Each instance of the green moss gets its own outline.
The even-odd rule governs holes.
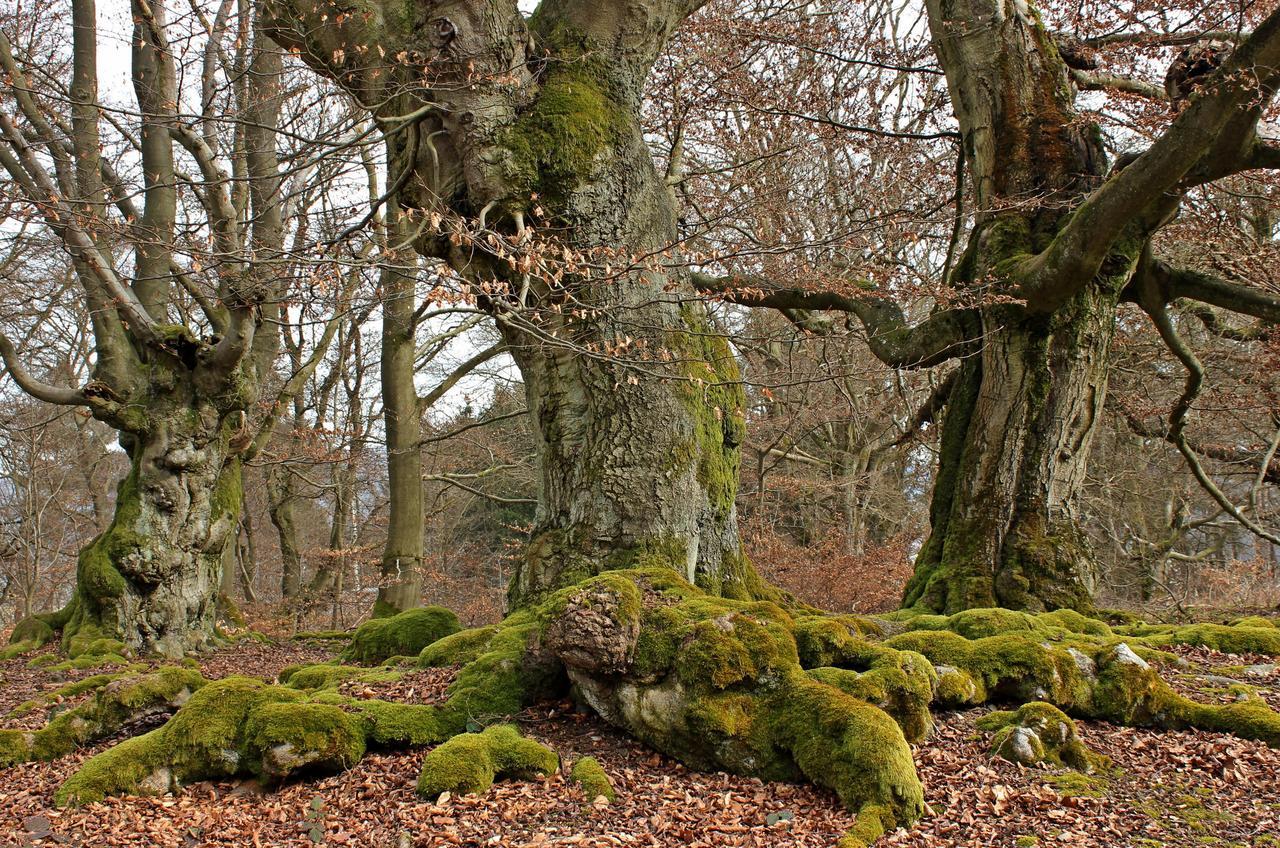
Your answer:
[[[264,703],[249,711],[244,731],[245,743],[250,756],[256,758],[260,772],[267,777],[279,780],[301,771],[339,771],[354,765],[363,755],[365,748],[365,736],[359,720],[336,706],[319,703]]]
[[[159,710],[176,708],[205,683],[198,671],[169,667],[145,674],[98,676],[74,683],[58,691],[63,695],[69,696],[97,689],[94,698],[58,714],[42,729],[10,737],[7,745],[9,761],[0,760],[0,764],[7,765],[28,760],[51,760],[65,755],[84,745],[115,733],[124,724],[137,717]]]
[[[429,752],[425,758],[417,786],[418,794],[428,798],[435,798],[445,791],[457,794],[480,794],[486,792],[495,780],[504,778],[529,779],[552,774],[559,769],[559,759],[554,751],[534,741],[524,738],[512,725],[494,725],[479,733],[467,733],[456,736]]]
[[[840,668],[819,668],[808,671],[810,677],[866,702],[880,707],[896,720],[908,741],[918,741],[926,738],[934,726],[929,706],[934,697],[938,677],[932,665],[922,656],[913,652],[877,648],[874,659],[869,663],[866,672],[858,672]]]
[[[370,665],[379,663],[391,656],[416,655],[429,645],[444,637],[458,632],[462,627],[455,614],[443,607],[429,606],[409,610],[387,618],[375,618],[365,622],[356,630],[351,642],[341,655],[343,661]]]
[[[1276,628],[1275,622],[1271,619],[1260,616],[1247,616],[1231,622],[1231,626],[1236,627],[1263,628]]]
[[[281,683],[293,689],[313,691],[332,689],[347,681],[356,679],[371,682],[393,682],[402,676],[400,672],[384,669],[368,669],[341,665],[334,663],[324,663],[315,665],[296,667],[288,667],[280,672]]]
[[[10,636],[10,644],[29,642],[34,644],[38,647],[48,643],[55,637],[55,631],[47,622],[35,616],[30,616],[23,619],[16,624]]]
[[[1052,787],[1060,795],[1067,798],[1076,797],[1084,797],[1097,798],[1105,797],[1107,789],[1111,782],[1110,778],[1101,774],[1089,774],[1079,771],[1072,770],[1056,774],[1045,774],[1041,778],[1044,782]]]
[[[6,661],[12,659],[39,648],[40,647],[35,641],[24,641],[10,644],[0,649],[0,661]]]
[[[367,742],[381,746],[438,744],[464,728],[458,722],[435,706],[406,704],[376,700],[360,700],[348,706],[365,722],[365,733]]]
[[[607,774],[598,761],[592,757],[582,757],[575,762],[570,772],[570,780],[581,787],[589,803],[600,797],[603,797],[612,804],[616,799],[616,792]]]
[[[596,170],[597,158],[635,132],[633,109],[618,100],[612,89],[608,64],[580,34],[561,27],[544,36],[541,46],[551,50],[536,96],[498,140],[499,146],[510,152],[505,174],[511,200],[518,204],[527,203],[531,195],[538,194],[556,208],[562,208],[581,184],[591,179]]]
[[[1212,624],[1196,624],[1179,627],[1136,625],[1128,629],[1129,634],[1142,637],[1147,644],[1156,646],[1177,644],[1206,647],[1228,653],[1259,653],[1280,657],[1280,629],[1246,624],[1231,626]]]
[[[1079,740],[1074,722],[1055,706],[1042,702],[1030,702],[1011,712],[992,712],[978,721],[978,728],[995,733],[991,746],[991,754],[1023,765],[1044,765],[1069,768],[1088,773],[1106,766],[1109,762],[1106,758],[1091,751]]]
[[[969,672],[943,665],[938,667],[939,672],[934,694],[934,704],[943,709],[953,709],[978,704],[985,700],[985,688],[976,682]]]
[[[441,667],[466,664],[474,660],[483,652],[500,628],[496,626],[466,629],[439,639],[429,644],[419,653],[417,663],[423,667]]]
[[[907,742],[897,724],[884,711],[800,674],[792,674],[773,702],[769,719],[776,742],[786,746],[798,767],[808,779],[835,792],[849,810],[873,810],[880,830],[891,823],[915,821],[923,811],[923,795]],[[873,827],[857,835],[862,841],[877,828]]]

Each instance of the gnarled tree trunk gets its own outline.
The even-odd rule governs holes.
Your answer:
[[[427,24],[386,14],[344,19],[343,28],[324,26],[330,7],[272,3],[277,39],[298,48],[307,63],[344,84],[372,110],[388,132],[393,174],[403,174],[397,203],[413,232],[431,212],[451,220],[478,219],[479,233],[428,229],[416,246],[475,282],[524,378],[537,447],[541,492],[536,529],[511,584],[509,602],[517,607],[605,568],[662,563],[715,592],[744,596],[760,591],[741,555],[734,504],[744,400],[734,358],[723,339],[710,332],[687,279],[661,257],[676,242],[674,205],[640,132],[638,118],[643,80],[669,33],[697,4],[649,2],[623,17],[582,2],[546,2],[527,23],[513,3],[495,1],[432,9]],[[357,46],[377,43],[392,55],[403,46],[414,58],[407,68],[389,69]],[[556,236],[543,241],[533,223]]]

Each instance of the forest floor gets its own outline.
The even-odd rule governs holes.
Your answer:
[[[593,803],[560,773],[538,782],[499,783],[486,795],[423,800],[413,790],[425,750],[371,753],[347,773],[270,788],[252,781],[195,784],[176,796],[117,798],[78,809],[58,809],[51,804],[54,791],[87,757],[118,738],[61,759],[0,770],[0,846],[367,846],[371,848],[422,848],[426,846],[831,846],[853,821],[831,794],[806,785],[766,784],[750,778],[691,772],[670,758],[652,753],[566,702],[518,717],[524,733],[555,748],[566,762],[589,754],[600,760],[619,794],[615,804]],[[974,727],[983,710],[938,714],[938,729],[914,751],[931,813],[912,829],[886,835],[876,846],[1028,848],[1032,846],[1093,846],[1145,848],[1195,846],[1280,846],[1280,750],[1218,734],[1139,730],[1079,721],[1082,738],[1115,762],[1107,773],[1093,776],[1029,769],[987,757],[987,736]],[[1265,657],[1227,655],[1203,649],[1180,649],[1189,665],[1165,673],[1184,694],[1207,700],[1226,699],[1230,681],[1246,682],[1280,708],[1280,671]],[[202,672],[210,679],[238,673],[271,680],[288,663],[326,661],[332,652],[323,642],[244,642],[202,659]],[[25,656],[0,665],[0,727],[38,727],[48,716],[43,709],[15,719],[9,712],[22,701],[94,672],[31,668]],[[416,671],[391,684],[359,684],[346,694],[417,703],[439,700],[451,679],[450,669]]]

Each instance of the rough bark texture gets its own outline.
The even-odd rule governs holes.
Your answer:
[[[181,380],[168,393],[146,392],[145,414],[140,411],[126,443],[132,460],[129,474],[119,487],[114,517],[108,529],[85,548],[78,558],[76,594],[68,608],[55,616],[63,621],[64,643],[71,654],[104,652],[96,640],[119,640],[132,650],[174,656],[212,644],[224,552],[235,533],[242,504],[241,468],[235,443],[244,412],[219,409],[218,405],[200,398],[189,380]]]
[[[527,23],[512,3],[496,2],[424,7],[410,19],[375,4],[376,13],[337,27],[316,26],[337,7],[272,6],[278,39],[299,48],[308,63],[338,80],[370,107],[387,131],[395,161],[411,163],[397,193],[404,216],[416,228],[428,211],[477,216],[499,240],[455,239],[428,230],[416,246],[484,286],[484,299],[523,375],[539,454],[541,494],[535,535],[511,585],[510,603],[520,606],[611,565],[638,564],[654,556],[711,591],[745,595],[757,590],[741,557],[734,504],[744,405],[734,359],[724,340],[710,333],[688,281],[652,259],[676,241],[671,197],[652,163],[637,122],[643,80],[668,34],[695,6],[656,2],[636,4],[623,15],[578,2],[545,3]],[[519,242],[533,222],[556,238],[540,244],[576,257],[563,275],[523,274],[495,248],[503,242]],[[392,56],[401,47],[411,50],[408,73],[383,67],[359,46],[375,44]]]
[[[948,612],[974,607],[1002,606],[1030,610],[1090,607],[1094,579],[1092,558],[1077,522],[1076,499],[1082,485],[1094,427],[1104,401],[1115,307],[1139,257],[1133,239],[1119,246],[1102,271],[1065,305],[1047,312],[1032,304],[979,307],[966,316],[966,336],[976,341],[961,366],[943,422],[941,458],[931,508],[931,532],[906,593],[905,604]],[[935,46],[947,75],[980,210],[978,224],[954,283],[961,287],[994,286],[999,293],[1022,295],[1010,273],[1020,258],[1043,251],[1073,206],[1100,181],[1106,161],[1095,128],[1075,115],[1070,79],[1054,44],[1033,11],[1020,3],[986,0],[935,2],[928,5]]]

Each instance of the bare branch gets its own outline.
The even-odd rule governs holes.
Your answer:
[[[14,348],[8,337],[0,332],[0,355],[10,375],[23,391],[35,398],[53,404],[76,406],[88,405],[88,401],[82,390],[56,386],[42,382],[33,376],[20,361]]]

